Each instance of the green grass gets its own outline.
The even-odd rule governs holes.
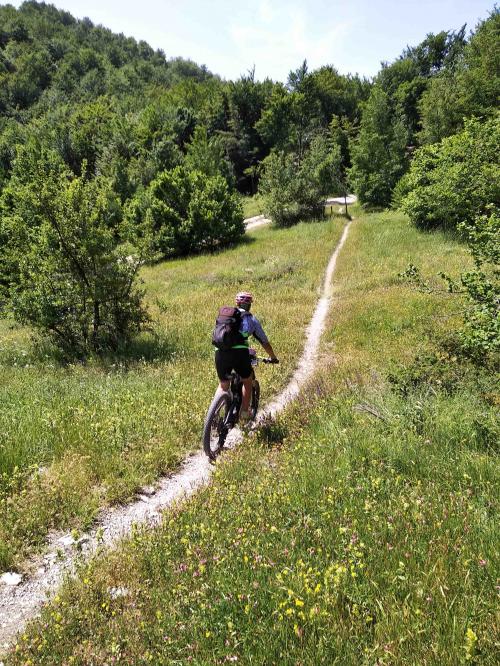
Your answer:
[[[139,664],[277,664],[281,665],[497,664],[496,608],[498,464],[487,432],[496,427],[494,402],[478,389],[477,382],[491,382],[491,377],[466,373],[457,360],[452,387],[440,388],[439,377],[405,392],[387,380],[397,366],[411,366],[417,351],[430,351],[434,345],[428,331],[444,332],[453,322],[454,301],[413,292],[396,278],[410,260],[432,273],[446,262],[447,271],[464,266],[464,249],[441,234],[427,235],[408,227],[401,215],[359,215],[339,260],[338,287],[318,373],[306,392],[281,418],[220,461],[212,485],[172,512],[157,531],[137,530],[123,547],[87,566],[43,612],[42,618],[27,631],[7,664],[104,664],[117,662]],[[123,587],[124,595],[113,599],[112,588]]]
[[[253,217],[264,213],[264,202],[263,197],[257,194],[253,196],[246,196],[242,197],[243,210],[244,218]]]
[[[143,271],[148,304],[155,321],[156,336],[144,335],[126,358],[62,367],[42,349],[32,348],[28,331],[1,322],[0,339],[0,571],[19,563],[30,550],[43,544],[48,529],[86,526],[101,505],[129,498],[139,486],[174,468],[188,451],[198,448],[204,413],[216,385],[210,336],[218,306],[233,301],[235,291],[245,287],[256,293],[255,309],[283,362],[278,368],[268,366],[261,372],[265,399],[285,384],[303,344],[304,331],[312,313],[327,260],[338,239],[342,222],[332,220],[281,231],[262,229],[251,234],[244,244],[223,253],[173,261],[149,267]]]

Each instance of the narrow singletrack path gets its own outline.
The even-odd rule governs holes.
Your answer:
[[[261,226],[272,223],[270,219],[265,217],[265,216],[261,214],[256,216],[245,219],[244,222],[246,231],[250,231]]]
[[[188,497],[209,480],[212,467],[204,453],[200,452],[187,457],[178,472],[160,479],[153,490],[146,491],[129,505],[112,507],[102,511],[92,530],[75,540],[70,534],[57,534],[51,538],[45,554],[30,563],[30,568],[34,573],[17,585],[0,584],[0,653],[13,643],[17,634],[23,630],[27,622],[38,614],[42,606],[58,588],[66,575],[71,575],[79,563],[89,559],[99,548],[112,546],[129,533],[133,524],[156,524],[161,520],[162,512],[176,501]],[[303,354],[287,387],[259,413],[257,424],[267,417],[275,415],[297,396],[303,385],[313,374],[320,343],[331,301],[333,276],[338,256],[348,235],[351,222],[349,221],[328,263],[320,297],[307,330]],[[243,438],[238,428],[232,431],[230,441],[232,445]]]

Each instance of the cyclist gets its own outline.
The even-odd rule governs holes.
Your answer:
[[[230,384],[229,378],[233,369],[242,377],[242,402],[239,419],[241,424],[245,425],[250,419],[249,409],[252,390],[252,370],[248,338],[252,336],[257,339],[269,356],[272,362],[277,363],[279,362],[269,341],[259,321],[250,311],[253,300],[252,294],[248,292],[239,292],[236,296],[236,305],[241,314],[240,332],[243,340],[227,350],[216,349],[215,358],[215,363],[221,390],[228,391]]]

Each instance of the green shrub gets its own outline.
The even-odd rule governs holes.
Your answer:
[[[500,201],[500,171],[498,163],[498,146],[500,142],[500,120],[498,116],[485,122],[475,119],[466,122],[464,130],[459,134],[443,139],[440,143],[422,147],[416,153],[410,169],[396,189],[396,197],[400,198],[400,206],[409,216],[412,222],[421,228],[450,227],[455,228],[462,222],[472,224],[476,216],[485,213],[488,205]]]
[[[497,210],[493,210],[488,214],[477,217],[473,224],[461,223],[458,229],[466,238],[475,265],[474,269],[462,273],[457,280],[444,272],[439,275],[447,282],[449,293],[459,294],[465,298],[465,306],[462,311],[463,315],[463,323],[445,344],[452,349],[451,356],[459,355],[469,357],[476,365],[495,366],[499,362],[500,342],[500,217]],[[417,266],[411,264],[399,276],[421,292],[431,294],[434,290],[423,276]]]
[[[244,232],[243,215],[239,197],[230,191],[225,178],[221,175],[211,176],[195,170],[191,171],[177,166],[174,170],[161,172],[147,190],[132,200],[127,209],[127,217],[139,230],[147,228],[151,231],[154,249],[164,256],[168,257],[215,249],[231,243],[239,239]]]
[[[470,226],[463,224],[461,228],[465,234],[475,262],[475,270],[467,272],[461,275],[461,283],[467,297],[470,306],[465,313],[465,324],[459,335],[463,347],[467,352],[480,359],[498,356],[500,349],[500,216],[496,210],[489,215],[484,215],[477,218],[474,225]]]
[[[264,161],[264,169],[259,190],[266,198],[266,212],[277,226],[288,226],[298,221],[301,215],[301,207],[298,198],[299,194],[296,159],[294,155],[281,152],[272,152]]]

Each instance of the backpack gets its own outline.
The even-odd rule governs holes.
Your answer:
[[[226,351],[238,344],[242,344],[246,341],[239,329],[241,325],[242,319],[241,312],[237,307],[223,306],[219,310],[212,336],[212,344],[222,351]]]

